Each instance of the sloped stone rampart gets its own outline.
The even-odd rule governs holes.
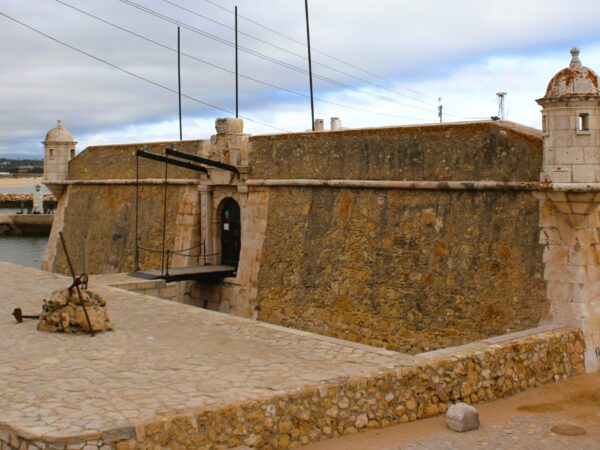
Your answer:
[[[170,415],[121,429],[45,441],[42,436],[29,435],[23,436],[0,425],[0,450],[78,449],[124,450],[182,448],[189,449],[221,449],[244,445],[251,448],[283,449],[338,436],[356,433],[365,428],[378,428],[442,414],[453,401],[474,403],[506,397],[529,388],[549,383],[584,372],[583,360],[584,342],[580,331],[568,328],[533,330],[512,336],[503,336],[465,346],[422,355],[423,361],[412,366],[382,371],[358,378],[340,379],[253,401],[236,403],[213,409]]]
[[[130,272],[135,270],[136,185],[75,185],[69,187],[68,197],[68,206],[65,210],[63,231],[73,263],[77,269],[82,270],[84,259],[84,238],[87,237],[88,253],[88,270],[89,274]],[[141,269],[161,268],[163,227],[164,185],[141,185],[137,191],[138,199],[138,244],[141,248],[139,254]],[[184,185],[168,185],[167,192],[166,249],[174,249],[177,229],[176,220],[181,211],[184,196],[188,187]],[[68,273],[68,268],[63,252],[59,249],[50,268],[53,272]]]
[[[412,354],[449,346],[461,345],[471,341],[538,326],[548,309],[542,275],[542,247],[538,242],[538,202],[526,191],[425,191],[407,190],[275,187],[270,192],[266,236],[258,280],[258,318],[267,322]]]

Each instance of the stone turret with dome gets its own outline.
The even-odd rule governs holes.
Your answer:
[[[596,136],[600,130],[600,93],[598,89],[598,77],[594,71],[582,65],[579,56],[580,50],[574,46],[571,50],[571,60],[568,67],[559,71],[549,82],[545,96],[536,102],[543,107],[542,116],[542,129],[544,136],[544,163],[541,181],[560,183],[593,183],[600,182],[600,156]]]
[[[47,133],[45,139],[42,143],[44,146],[44,183],[48,185],[49,189],[58,197],[62,191],[63,187],[52,183],[66,181],[68,178],[68,165],[70,160],[75,157],[76,145],[77,143],[70,132],[64,126],[59,119],[56,126]]]
[[[59,142],[69,142],[76,143],[70,131],[65,128],[61,120],[58,119],[56,127],[50,130],[46,135],[44,143]]]
[[[544,99],[562,98],[569,97],[580,97],[599,96],[598,85],[598,76],[594,71],[582,65],[579,56],[580,50],[576,47],[572,47],[571,52],[572,57],[569,67],[558,72],[551,80],[548,85]]]
[[[540,201],[540,225],[542,230],[540,242],[544,243],[544,279],[547,284],[547,296],[550,302],[550,311],[556,323],[575,325],[583,331],[586,343],[585,366],[588,371],[600,370],[600,264],[598,260],[597,245],[599,241],[598,214],[600,203],[600,97],[598,90],[598,77],[592,70],[582,65],[579,59],[579,49],[572,48],[570,65],[556,74],[549,82],[545,96],[537,101],[542,107],[543,153],[543,170],[541,174],[544,189],[534,194]]]

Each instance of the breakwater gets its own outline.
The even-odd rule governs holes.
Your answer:
[[[18,214],[16,215],[10,215],[0,216],[0,236],[9,235],[49,235],[52,225],[54,216],[51,214]]]
[[[27,208],[32,207],[33,203],[33,193],[0,193],[0,208],[18,208],[23,207]],[[49,202],[56,202],[55,197],[51,194],[48,193],[43,195],[44,203]]]

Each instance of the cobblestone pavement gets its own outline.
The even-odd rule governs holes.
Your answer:
[[[41,308],[42,299],[56,289],[67,287],[71,281],[67,277],[0,262],[0,418],[0,422],[35,435],[66,436],[93,430],[100,431],[143,422],[154,418],[220,404],[260,398],[341,377],[355,376],[409,364],[416,359],[406,355],[277,327],[166,301],[106,286],[90,285],[90,289],[105,297],[115,331],[91,337],[37,332],[35,319],[17,325],[10,314],[15,307],[22,307],[24,314],[37,314]]]

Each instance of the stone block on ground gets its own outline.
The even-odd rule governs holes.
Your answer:
[[[458,402],[450,406],[446,414],[446,419],[448,427],[453,430],[459,432],[463,432],[478,429],[479,427],[479,415],[477,410],[472,406],[462,402]]]
[[[38,330],[49,332],[61,332],[73,334],[89,333],[89,326],[77,292],[75,288],[65,288],[53,292],[49,298],[43,300],[43,310],[38,323]],[[108,315],[105,300],[97,294],[88,290],[81,290],[82,297],[93,332],[110,331],[114,329]]]

